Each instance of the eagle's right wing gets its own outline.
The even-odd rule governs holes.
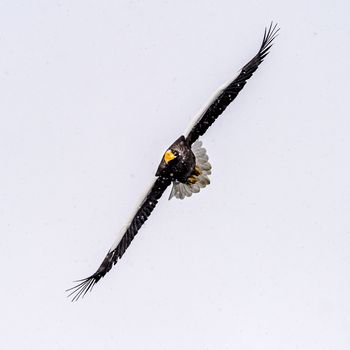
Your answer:
[[[135,214],[127,226],[125,232],[120,240],[118,240],[113,244],[100,266],[95,273],[85,279],[79,280],[77,285],[67,290],[70,292],[69,297],[72,296],[72,301],[78,300],[80,296],[84,296],[89,290],[91,290],[96,283],[109,272],[113,265],[121,258],[141,227],[151,214],[158,202],[158,201],[166,189],[171,183],[171,179],[160,175],[155,181],[137,209]]]

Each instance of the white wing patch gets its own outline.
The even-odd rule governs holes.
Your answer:
[[[196,166],[200,173],[192,176],[195,181],[194,183],[182,183],[177,180],[173,182],[173,186],[169,197],[169,201],[173,197],[180,199],[184,199],[186,197],[190,197],[194,193],[198,193],[202,187],[203,188],[210,184],[209,176],[211,173],[211,164],[208,162],[209,158],[204,147],[202,147],[202,142],[197,140],[198,141],[194,142],[191,148],[195,156],[196,160]]]

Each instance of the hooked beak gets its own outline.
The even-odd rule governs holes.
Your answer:
[[[176,158],[176,157],[171,150],[169,150],[165,152],[164,156],[164,160],[167,164],[172,160]]]
[[[169,163],[170,162],[174,159],[177,158],[171,150],[167,150],[169,151],[166,151],[162,159],[161,163],[160,163],[156,173],[156,176],[160,176],[160,175],[164,169],[166,169]]]

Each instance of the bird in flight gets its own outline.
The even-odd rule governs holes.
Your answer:
[[[208,156],[202,142],[198,140],[224,111],[230,103],[234,100],[269,52],[273,41],[280,29],[272,23],[265,30],[261,46],[257,54],[227,83],[220,88],[208,103],[195,118],[188,132],[178,138],[165,152],[155,174],[156,178],[124,230],[121,238],[117,239],[110,249],[96,272],[90,276],[78,281],[75,286],[67,290],[73,302],[91,290],[98,281],[105,276],[123,255],[142,226],[151,214],[165,190],[172,184],[169,199],[174,198],[183,199],[197,193],[210,184],[211,165],[208,161]]]

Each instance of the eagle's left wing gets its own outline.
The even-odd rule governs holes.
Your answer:
[[[220,88],[196,119],[194,125],[187,135],[186,139],[191,146],[200,136],[204,134],[211,125],[224,111],[230,103],[234,100],[245,85],[248,79],[251,77],[268,53],[272,45],[272,43],[278,32],[277,24],[273,25],[271,22],[269,29],[265,29],[263,40],[260,48],[258,52],[238,73],[234,79]]]
[[[158,201],[166,189],[171,183],[171,179],[160,175],[155,181],[139,206],[137,207],[136,212],[127,226],[121,239],[116,241],[112,246],[98,269],[95,273],[85,279],[79,280],[77,285],[67,290],[71,293],[67,297],[72,296],[72,301],[78,300],[80,296],[84,296],[89,290],[91,290],[96,283],[109,272],[113,265],[121,258],[141,227],[151,214],[158,202]]]

